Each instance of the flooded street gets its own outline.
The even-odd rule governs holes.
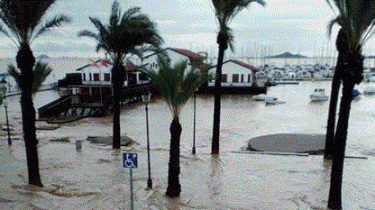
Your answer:
[[[128,151],[138,152],[139,156],[139,168],[133,171],[135,199],[135,209],[284,209],[325,209],[327,205],[330,175],[330,163],[324,163],[322,156],[287,156],[238,153],[245,147],[249,139],[262,135],[284,133],[325,134],[327,120],[329,101],[311,103],[309,96],[316,87],[323,87],[329,94],[331,82],[301,82],[297,85],[280,85],[269,88],[268,95],[274,95],[285,104],[267,105],[263,102],[256,101],[249,95],[222,95],[220,154],[217,158],[210,155],[213,117],[213,95],[197,95],[196,104],[196,139],[197,155],[191,155],[193,140],[193,99],[189,100],[181,114],[180,121],[183,129],[181,139],[181,179],[182,191],[180,199],[167,199],[164,195],[167,185],[167,169],[169,150],[169,126],[172,120],[168,106],[155,96],[149,105],[149,117],[152,177],[154,185],[153,190],[145,190],[147,182],[146,123],[145,105],[141,103],[125,105],[121,114],[121,133],[137,141],[137,146],[123,147],[121,152],[112,151],[111,146],[97,145],[84,141],[80,152],[75,149],[75,140],[84,140],[90,136],[112,136],[112,120],[110,116],[99,118],[87,118],[63,125],[54,131],[38,130],[40,166],[44,189],[27,187],[26,157],[23,140],[14,140],[14,145],[9,149],[6,136],[1,136],[0,147],[0,209],[129,209],[129,170],[122,168],[122,153]],[[346,155],[366,157],[367,159],[346,158],[345,162],[343,190],[343,209],[375,209],[375,131],[374,127],[375,113],[375,96],[362,95],[360,99],[353,101],[349,124]],[[10,122],[20,129],[21,116],[18,96],[8,98]],[[38,92],[35,98],[35,107],[38,108],[58,97],[56,91]],[[68,137],[70,142],[53,142],[49,140]],[[360,91],[373,83],[364,83],[357,87]],[[5,116],[4,110],[0,109],[0,116]],[[12,137],[20,139],[20,135]]]

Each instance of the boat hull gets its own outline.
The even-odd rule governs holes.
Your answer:
[[[327,96],[320,96],[310,95],[311,102],[312,101],[326,101],[330,98]]]

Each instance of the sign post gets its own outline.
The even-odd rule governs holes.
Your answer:
[[[137,157],[138,157],[137,153],[123,153],[123,167],[125,168],[129,168],[130,170],[130,205],[130,209],[132,210],[134,209],[133,194],[133,186],[132,169],[134,168],[138,168],[138,161]]]

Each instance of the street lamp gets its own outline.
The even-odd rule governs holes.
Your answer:
[[[4,102],[4,106],[6,115],[6,124],[7,128],[8,140],[8,145],[10,146],[12,145],[12,141],[10,137],[10,131],[9,126],[8,113],[7,104],[8,103]]]
[[[148,169],[148,173],[147,188],[152,188],[151,170],[150,152],[149,134],[148,116],[148,103],[150,102],[151,94],[148,90],[143,94],[142,95],[142,100],[145,104],[146,118],[146,122],[147,140],[147,147]]]
[[[4,100],[4,105],[6,117],[6,122],[8,138],[8,145],[10,146],[12,145],[12,141],[10,137],[9,122],[8,117],[8,113],[7,104]],[[7,87],[7,81],[6,83],[5,78],[3,78],[0,82],[0,87],[3,94],[3,99],[5,99],[6,89],[7,89],[6,85]]]
[[[196,152],[195,140],[196,134],[196,91],[194,91],[194,113],[193,118],[194,116],[193,123],[193,141],[192,154],[194,154],[195,156]]]

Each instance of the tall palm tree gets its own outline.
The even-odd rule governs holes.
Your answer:
[[[153,83],[159,91],[162,97],[169,107],[171,111],[173,118],[170,128],[171,139],[170,144],[169,171],[168,169],[168,185],[166,195],[170,197],[179,197],[181,192],[181,186],[179,181],[180,167],[180,137],[182,129],[179,119],[180,113],[183,107],[194,92],[204,81],[201,72],[193,68],[186,72],[187,66],[187,61],[182,61],[171,66],[171,60],[165,55],[158,55],[158,59],[157,61],[159,69],[158,71],[152,70],[143,70],[153,82]]]
[[[256,2],[263,6],[266,4],[263,0],[212,0],[213,5],[215,9],[215,15],[219,23],[219,30],[217,38],[217,42],[219,46],[218,58],[217,62],[216,73],[215,85],[214,98],[214,116],[213,125],[212,148],[211,154],[218,154],[219,152],[220,121],[221,107],[221,82],[222,68],[224,57],[225,51],[229,46],[233,52],[233,37],[231,28],[229,28],[229,24],[234,17],[242,10],[248,7],[251,2]]]
[[[326,135],[326,140],[324,152],[324,159],[331,160],[333,157],[333,146],[335,134],[336,115],[338,99],[339,92],[341,84],[341,73],[345,63],[346,57],[348,54],[348,40],[344,30],[340,28],[336,41],[336,47],[338,51],[338,57],[334,75],[331,86],[331,93],[330,100],[328,117]],[[332,28],[332,25],[330,25],[330,32]]]
[[[23,132],[26,150],[29,184],[40,186],[43,186],[40,177],[38,156],[37,147],[37,141],[35,129],[35,110],[32,99],[33,68],[35,64],[35,59],[30,47],[33,41],[41,35],[52,28],[60,26],[64,23],[69,22],[71,19],[64,15],[59,15],[48,21],[42,22],[44,16],[55,0],[33,1],[11,0],[0,0],[0,19],[3,21],[0,24],[0,32],[4,34],[11,39],[14,44],[18,47],[18,52],[16,58],[17,66],[20,70],[21,108],[22,116]]]
[[[108,25],[102,23],[99,19],[90,17],[88,17],[97,30],[98,34],[87,30],[82,31],[77,35],[90,37],[94,39],[98,42],[96,49],[96,51],[104,50],[110,57],[114,63],[112,70],[113,104],[113,149],[120,149],[120,100],[120,92],[122,89],[126,75],[123,65],[123,63],[127,55],[134,54],[141,56],[143,48],[140,47],[147,45],[157,48],[163,43],[162,39],[156,29],[156,25],[145,15],[140,13],[140,7],[134,7],[129,9],[122,14],[119,8],[119,3],[114,1]]]
[[[328,208],[333,209],[342,209],[342,197],[341,193],[342,189],[342,179],[346,144],[348,128],[348,124],[350,113],[350,108],[353,96],[353,92],[354,86],[362,81],[363,63],[362,49],[365,44],[374,33],[375,13],[375,0],[326,0],[333,11],[337,11],[337,17],[331,21],[330,25],[338,24],[341,28],[343,34],[346,39],[347,47],[345,43],[342,47],[347,48],[346,56],[343,57],[339,73],[342,80],[343,86],[342,97],[340,103],[339,114],[333,146],[333,158],[329,196],[328,204]]]
[[[39,61],[35,64],[35,65],[32,72],[33,76],[32,91],[32,93],[36,93],[38,91],[42,84],[45,80],[50,74],[52,72],[52,68],[46,63]],[[21,73],[19,71],[14,65],[10,64],[8,66],[8,72],[15,80],[18,86],[20,86],[20,77]]]

